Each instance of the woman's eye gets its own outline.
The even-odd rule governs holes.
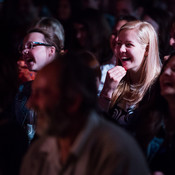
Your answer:
[[[121,43],[120,42],[116,42],[116,46],[121,46]]]
[[[133,45],[131,43],[127,43],[126,45],[127,47],[131,47]]]
[[[32,48],[32,44],[31,43],[27,43],[27,47],[25,48],[31,49]]]
[[[37,46],[37,44],[33,44],[32,47],[32,48]]]

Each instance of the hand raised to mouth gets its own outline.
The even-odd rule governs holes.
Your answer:
[[[109,98],[111,98],[113,93],[117,87],[121,80],[126,74],[127,71],[125,70],[127,69],[121,66],[115,66],[114,68],[110,69],[107,73],[105,83],[103,88],[102,93]]]

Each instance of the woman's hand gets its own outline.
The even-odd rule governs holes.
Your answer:
[[[122,78],[126,75],[126,72],[125,68],[124,68],[121,66],[115,66],[114,68],[110,69],[107,73],[103,89],[101,93],[105,96],[109,98],[111,98],[114,91],[117,87]]]

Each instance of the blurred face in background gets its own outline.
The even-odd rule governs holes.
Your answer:
[[[151,24],[154,28],[157,34],[159,33],[159,24],[153,19],[148,15],[144,15],[143,20]]]
[[[164,98],[168,100],[168,99],[173,97],[174,99],[175,97],[175,57],[174,55],[172,59],[171,57],[171,59],[167,64],[163,70],[162,74],[160,76],[160,82],[161,94]]]
[[[116,41],[116,39],[118,32],[123,25],[127,23],[127,21],[125,20],[119,20],[116,24],[114,28],[110,39],[111,48],[114,52]]]
[[[121,15],[134,15],[134,11],[131,0],[117,0],[115,6],[115,16],[117,17]]]
[[[172,46],[175,50],[175,21],[174,24],[172,26],[170,33],[170,42],[169,40],[170,46]]]
[[[49,128],[51,124],[52,118],[52,114],[53,110],[55,112],[56,109],[59,110],[57,107],[59,103],[60,98],[60,94],[58,86],[59,77],[55,76],[55,71],[54,67],[48,66],[50,67],[47,67],[38,72],[36,77],[33,83],[32,84],[32,93],[27,103],[27,106],[35,110],[37,114],[37,126],[36,131],[38,135],[42,135],[48,132]]]
[[[75,36],[77,40],[79,45],[83,48],[86,46],[87,32],[86,28],[83,24],[79,23],[74,22],[76,23],[74,23]]]
[[[60,71],[61,69],[61,65],[55,64],[54,62],[47,65],[37,73],[36,77],[33,83],[32,84],[32,93],[27,103],[28,107],[33,109],[37,114],[37,120],[36,131],[38,135],[43,135],[47,134],[57,136],[63,136],[69,132],[72,124],[72,120],[75,120],[75,115],[73,111],[69,111],[72,107],[72,105],[68,105],[67,106],[68,102],[64,103],[62,97],[65,92],[62,92],[60,88],[61,84],[63,81],[61,83],[61,75]]]
[[[99,9],[100,5],[100,0],[83,0],[83,4],[84,8],[90,8],[95,9]]]
[[[59,0],[58,5],[57,11],[58,19],[63,20],[68,20],[69,19],[71,15],[71,10],[72,12],[71,7],[71,5],[69,0]]]

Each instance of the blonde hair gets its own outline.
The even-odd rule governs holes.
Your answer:
[[[139,69],[140,73],[139,81],[135,84],[132,84],[129,75],[129,71],[119,84],[117,88],[113,93],[111,107],[115,105],[113,104],[119,103],[123,106],[130,105],[134,105],[136,108],[138,104],[142,99],[148,89],[152,84],[159,74],[161,69],[161,62],[159,57],[158,42],[157,35],[152,25],[146,22],[138,21],[132,21],[127,23],[123,26],[121,28],[119,32],[119,33],[124,30],[133,30],[137,32],[138,42],[142,45],[147,47],[147,54],[144,58]]]

